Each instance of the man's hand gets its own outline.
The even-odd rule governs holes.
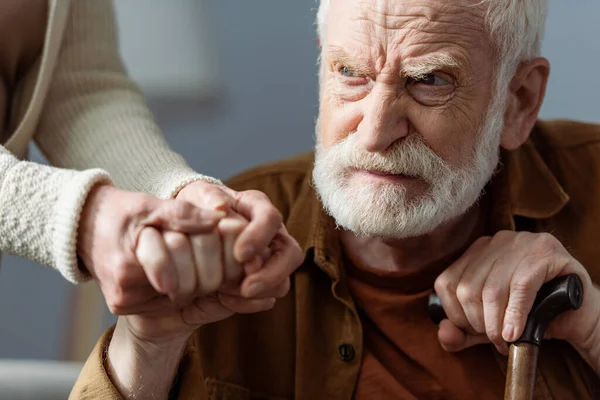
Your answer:
[[[231,270],[231,276],[239,272],[239,277],[247,276],[241,284],[240,291],[244,297],[267,297],[272,288],[285,283],[289,276],[302,263],[302,253],[298,244],[289,234],[284,226],[281,214],[274,206],[264,193],[253,190],[238,192],[224,186],[201,181],[196,181],[183,188],[177,195],[177,199],[184,200],[202,208],[221,210],[241,216],[248,224],[239,235],[233,247],[233,255],[238,264],[244,264],[244,270]]]
[[[211,270],[198,267],[193,253],[211,246],[213,241],[221,241],[215,226],[226,213],[210,210],[202,210],[186,202],[175,200],[161,200],[149,195],[125,191],[105,184],[93,189],[86,201],[81,217],[78,234],[78,254],[88,270],[99,284],[111,312],[118,315],[135,314],[169,307],[171,302],[168,296],[174,299],[183,296],[191,296],[195,291],[208,292],[216,290],[222,282],[208,274]],[[203,257],[210,257],[210,252],[206,251]]]
[[[273,241],[268,258],[261,270],[239,281],[219,279],[220,284],[211,291],[196,294],[195,299],[181,307],[175,304],[168,308],[148,311],[138,315],[127,316],[123,319],[132,335],[144,341],[164,343],[166,341],[185,341],[193,331],[203,325],[222,320],[236,313],[254,313],[270,309],[274,306],[276,298],[284,297],[290,289],[290,276],[300,263],[294,262],[279,269],[278,261],[288,248],[295,245],[295,241],[290,237],[282,236]],[[231,255],[233,244],[249,225],[240,217],[234,216],[225,218],[219,222],[217,239],[211,242],[211,246],[195,254],[197,263],[207,276],[225,277],[227,270],[243,269],[246,265],[240,265]],[[252,296],[243,296],[241,288],[247,280],[258,281],[265,288],[262,292]],[[153,249],[149,247],[138,252],[138,257],[144,259],[152,257]],[[277,276],[274,280],[265,279],[271,275]],[[214,233],[208,233],[197,236],[208,236]]]
[[[281,268],[282,255],[289,254],[289,249],[299,246],[292,238],[279,232],[259,262],[265,267],[245,278],[242,284],[248,286],[247,281],[258,283],[263,286],[256,296],[249,298],[242,295],[241,287],[234,281],[225,282],[217,292],[198,296],[193,302],[182,308],[174,306],[167,309],[152,311],[138,315],[120,317],[108,350],[107,365],[112,381],[125,398],[129,396],[144,397],[151,395],[160,398],[165,398],[171,386],[182,352],[189,337],[194,330],[203,325],[224,319],[235,313],[254,313],[270,309],[274,306],[276,298],[283,297],[288,293],[290,286],[289,276],[301,262],[299,257],[288,259],[291,264]],[[213,242],[210,247],[196,254],[198,265],[211,270],[211,274],[224,275],[226,270],[248,269],[248,265],[240,265],[232,254],[233,245],[250,224],[242,218],[233,214],[219,222],[218,228],[221,240]],[[138,251],[138,257],[144,259],[151,256],[153,249],[149,247]],[[222,257],[214,257],[213,252],[219,253]]]
[[[582,279],[584,294],[583,303],[579,310],[563,313],[551,323],[547,331],[547,337],[567,340],[580,350],[582,356],[590,361],[590,352],[600,345],[600,291],[593,285],[585,268],[567,252],[560,242],[550,234],[539,233],[501,231],[492,237],[481,237],[466,251],[464,255],[438,277],[434,286],[444,306],[448,319],[440,323],[438,337],[443,348],[449,351],[458,351],[482,343],[492,342],[501,353],[507,354],[507,342],[513,342],[521,336],[538,290],[545,283],[558,276],[575,273]]]

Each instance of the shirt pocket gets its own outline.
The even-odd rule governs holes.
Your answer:
[[[205,381],[206,388],[209,400],[289,400],[288,398],[260,393],[255,393],[244,387],[236,384],[222,381],[212,378],[207,378]]]

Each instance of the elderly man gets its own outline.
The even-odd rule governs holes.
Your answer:
[[[249,171],[228,182],[236,190],[263,190],[283,215],[289,232],[305,250],[305,262],[292,276],[291,291],[266,312],[231,316],[235,299],[223,293],[199,300],[198,305],[165,315],[140,315],[124,317],[100,339],[71,395],[79,399],[147,398],[212,399],[288,398],[303,399],[495,399],[503,397],[507,344],[520,336],[537,290],[554,277],[574,272],[582,278],[585,294],[582,307],[558,317],[549,327],[550,340],[542,349],[536,398],[591,399],[600,394],[600,290],[593,285],[600,279],[600,249],[595,238],[600,222],[600,127],[570,122],[538,122],[550,66],[539,54],[547,1],[323,0],[318,13],[321,46],[320,101],[316,152]],[[436,327],[427,316],[427,297],[434,287],[444,302],[449,317]],[[253,295],[249,287],[242,286],[244,297]]]

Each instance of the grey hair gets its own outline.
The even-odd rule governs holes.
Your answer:
[[[487,4],[487,10],[485,18],[486,27],[495,49],[496,57],[496,63],[495,74],[499,85],[505,84],[511,78],[519,64],[529,61],[540,55],[547,12],[547,0],[481,0],[475,5]],[[321,43],[325,43],[325,22],[330,0],[320,0],[319,8],[317,14],[317,30]]]

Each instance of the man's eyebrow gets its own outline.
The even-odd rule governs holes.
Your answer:
[[[361,57],[352,56],[345,50],[342,47],[331,45],[327,47],[326,54],[326,59],[328,63],[334,62],[344,66],[346,66],[353,70],[353,72],[357,73],[361,75],[367,75],[372,74],[373,68],[370,62],[364,59],[359,58]]]
[[[401,63],[401,72],[403,76],[415,78],[422,78],[426,75],[436,71],[444,71],[461,75],[470,75],[470,70],[469,63],[463,59],[446,52],[443,52],[406,60]]]
[[[443,71],[467,78],[471,76],[471,71],[469,62],[461,57],[458,57],[448,52],[440,52],[436,53],[407,59],[401,62],[401,75],[405,77],[409,77],[417,79],[422,78],[426,75],[436,71]],[[342,47],[333,45],[329,45],[326,49],[326,59],[328,63],[334,62],[341,65],[346,66],[356,73],[362,75],[369,75],[373,73],[373,64],[367,60],[350,54]]]

